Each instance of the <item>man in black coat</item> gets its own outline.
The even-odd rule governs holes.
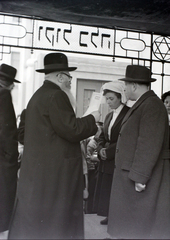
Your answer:
[[[43,86],[38,89],[29,102],[26,111],[25,129],[24,138],[24,149],[20,173],[16,207],[9,234],[9,239],[81,239],[84,237],[83,218],[83,177],[82,158],[80,146],[80,141],[90,136],[95,134],[97,130],[96,121],[99,121],[100,116],[99,112],[94,112],[86,117],[76,118],[72,105],[74,102],[70,91],[71,85],[71,78],[70,71],[74,71],[77,67],[68,67],[68,61],[66,56],[61,53],[50,53],[45,56],[44,61],[45,68],[36,71],[45,73],[45,80]]]
[[[115,239],[170,239],[170,167],[168,145],[169,130],[167,113],[164,105],[157,95],[151,90],[149,90],[150,83],[157,80],[151,77],[151,71],[147,67],[138,65],[128,65],[126,69],[126,77],[120,80],[125,81],[125,92],[128,99],[136,102],[127,113],[122,122],[121,128],[116,146],[115,165],[110,201],[108,225],[108,233]]]
[[[14,79],[16,74],[16,69],[6,64],[2,64],[0,67],[0,236],[3,236],[3,232],[7,231],[9,227],[9,223],[11,216],[13,208],[16,191],[17,180],[18,160],[18,146],[17,135],[16,118],[12,101],[11,93],[10,92],[14,86],[14,82],[20,82]]]

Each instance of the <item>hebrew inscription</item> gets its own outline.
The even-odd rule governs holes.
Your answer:
[[[113,55],[114,37],[114,31],[109,29],[104,29],[100,28],[83,26],[60,23],[36,21],[36,25],[34,29],[34,46],[39,48],[59,50],[63,50],[63,49],[74,52],[82,52],[99,54],[104,53],[111,56]]]

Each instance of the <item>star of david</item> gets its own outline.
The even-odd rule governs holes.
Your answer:
[[[155,39],[153,46],[154,51],[153,52],[156,57],[161,60],[169,60],[170,58],[170,38],[166,37],[159,37]]]

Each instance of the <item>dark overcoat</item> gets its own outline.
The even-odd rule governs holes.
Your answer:
[[[0,87],[0,232],[7,230],[9,226],[9,222],[11,217],[12,212],[15,198],[17,182],[18,158],[18,148],[17,135],[16,118],[14,110],[10,91],[4,88]]]
[[[116,150],[115,163],[116,167],[114,173],[111,193],[109,215],[108,232],[112,237],[122,239],[159,239],[170,238],[170,169],[168,151],[168,121],[166,109],[162,102],[153,91],[150,90],[141,96],[137,102],[132,107],[124,118],[118,140]],[[140,192],[135,191],[135,182],[139,183],[146,184],[146,188],[144,191]]]
[[[107,216],[108,214],[109,203],[110,197],[111,187],[113,175],[115,164],[115,155],[116,145],[121,125],[123,119],[130,107],[124,106],[119,114],[116,119],[111,129],[111,139],[109,139],[108,132],[108,128],[111,120],[114,113],[112,112],[108,113],[104,121],[102,133],[100,134],[98,142],[98,146],[97,151],[99,152],[102,148],[106,148],[106,156],[107,156],[106,160],[102,160],[98,154],[98,156],[100,160],[98,172],[97,184],[96,185],[94,203],[94,212],[97,212],[97,214],[103,216]]]
[[[97,129],[94,117],[91,115],[81,118],[76,118],[75,114],[68,97],[65,92],[60,89],[57,85],[49,81],[45,80],[43,86],[39,88],[30,101],[26,110],[26,118],[23,159],[22,159],[19,183],[17,194],[17,203],[9,234],[9,239],[76,239],[83,238],[83,176],[82,161],[80,145],[80,141],[96,133]]]

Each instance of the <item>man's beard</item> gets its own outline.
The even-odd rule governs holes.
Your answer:
[[[69,91],[71,90],[65,87],[61,87],[61,88],[67,95],[74,110],[75,110],[77,103],[76,105],[76,101],[71,91]]]

